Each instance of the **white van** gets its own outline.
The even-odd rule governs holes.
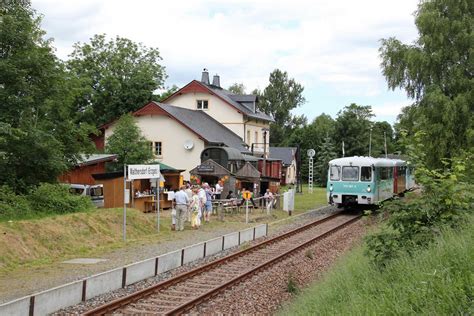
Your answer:
[[[104,207],[103,185],[102,184],[98,185],[93,185],[73,184],[69,184],[69,192],[76,195],[89,196],[96,207]]]
[[[97,207],[104,207],[104,203],[103,186],[104,185],[100,184],[98,185],[91,185],[89,189],[89,196],[91,197],[93,204]]]

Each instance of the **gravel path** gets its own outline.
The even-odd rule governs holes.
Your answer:
[[[109,270],[188,246],[199,242],[204,241],[254,225],[246,225],[242,223],[225,223],[225,225],[207,229],[205,224],[199,231],[191,231],[177,232],[174,239],[152,243],[134,244],[102,254],[100,258],[106,261],[91,265],[85,265],[57,263],[38,268],[23,269],[0,276],[0,304],[25,296],[70,282],[82,279],[88,276]],[[296,216],[269,224],[269,233],[273,234],[290,229],[296,225],[300,225],[309,218],[317,217],[333,211],[326,209],[306,213],[300,216]],[[169,273],[157,277],[161,280],[172,275]],[[173,274],[179,272],[189,267],[185,266],[172,272]],[[193,267],[204,260],[188,265]],[[143,281],[144,284],[151,281]]]

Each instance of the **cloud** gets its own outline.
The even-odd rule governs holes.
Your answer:
[[[384,103],[381,105],[372,107],[374,113],[377,117],[382,116],[396,116],[401,113],[401,109],[413,103],[408,100],[405,102],[388,102]]]
[[[413,41],[416,35],[412,14],[416,8],[416,0],[362,0],[358,1],[336,0],[296,0],[292,1],[246,0],[147,1],[143,0],[128,1],[120,0],[86,1],[33,0],[33,6],[45,14],[44,26],[50,36],[54,36],[59,56],[65,59],[72,51],[72,43],[79,41],[86,41],[95,34],[104,33],[112,37],[119,35],[160,49],[169,77],[168,85],[175,84],[181,85],[199,77],[202,68],[207,66],[212,74],[219,72],[223,86],[242,81],[249,91],[256,87],[262,89],[267,85],[269,73],[276,68],[288,71],[289,75],[305,85],[307,91],[320,84],[330,85],[334,91],[344,95],[350,93],[355,97],[369,97],[387,93],[385,81],[380,73],[379,39],[394,36],[406,42]]]

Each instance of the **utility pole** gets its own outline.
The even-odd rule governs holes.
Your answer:
[[[266,145],[267,141],[266,141],[268,129],[266,128],[262,128],[264,139],[264,146],[263,161],[263,165],[262,176],[265,177],[266,175]]]
[[[369,141],[369,157],[371,157],[371,149],[372,133],[372,127],[370,128]]]

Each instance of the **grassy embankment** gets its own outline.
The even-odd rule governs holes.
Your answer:
[[[288,306],[283,307],[280,315],[442,315],[466,315],[474,313],[474,219],[472,215],[465,228],[461,231],[450,230],[445,232],[427,249],[419,252],[412,257],[406,256],[394,261],[384,270],[380,270],[370,264],[368,259],[364,254],[364,247],[359,247],[343,258],[338,263],[323,279],[307,289]]]
[[[168,241],[176,238],[176,234],[170,230],[171,219],[169,211],[164,211],[161,217],[160,234],[156,230],[156,214],[150,213],[146,214],[133,209],[128,209],[127,216],[127,244],[122,243],[122,209],[116,209],[98,209],[62,215],[45,215],[41,218],[0,222],[0,275],[19,268],[36,267],[74,257],[101,256],[105,252],[124,247]],[[295,202],[296,214],[315,208],[325,203],[324,191],[316,188],[313,194],[297,195]],[[218,221],[217,218],[202,227],[202,231],[211,231],[219,227],[229,227],[236,230],[246,227],[244,213],[238,214],[225,214],[223,222]],[[280,210],[274,210],[270,216],[257,211],[252,212],[250,217],[251,223],[247,226],[252,226],[256,223],[262,223],[276,221],[288,217],[287,213]],[[182,237],[190,238],[186,235],[200,233],[189,229],[189,223]]]
[[[327,206],[326,188],[317,187],[313,187],[313,194],[309,194],[307,185],[303,185],[303,194],[296,194],[295,199],[295,213],[297,214],[305,212],[309,210],[318,208],[322,206]]]

